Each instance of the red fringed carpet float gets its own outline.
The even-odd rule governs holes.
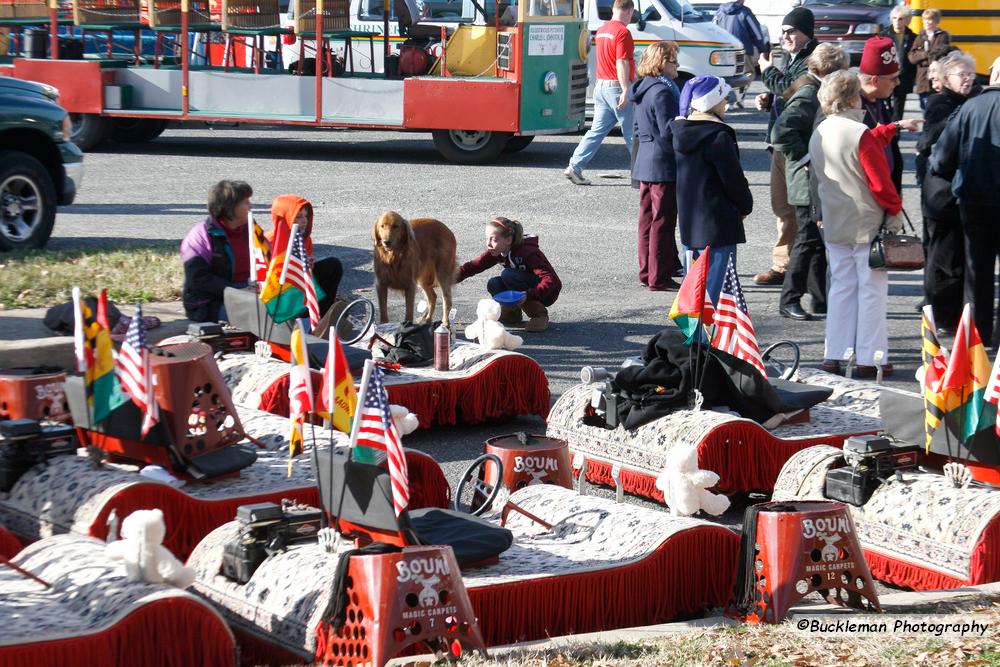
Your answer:
[[[871,572],[876,579],[915,590],[940,590],[1000,581],[1000,488],[975,486],[957,488],[941,474],[919,471],[905,471],[901,483],[892,479],[878,486],[864,507],[848,505]],[[796,453],[783,467],[774,489],[773,500],[802,500],[823,499],[826,474],[829,469],[843,465],[841,450],[827,446],[815,446]]]
[[[550,531],[517,512],[509,513],[506,526],[515,534],[512,547],[500,554],[498,563],[464,570],[462,577],[487,646],[568,634],[653,624],[727,604],[732,595],[739,539],[731,530],[707,522],[579,494],[550,484],[524,487],[509,498],[520,507],[553,526]],[[245,586],[219,575],[224,545],[236,537],[238,530],[235,522],[217,528],[197,546],[187,564],[198,572],[194,590],[216,605],[235,629],[245,651],[252,652],[255,661],[286,664],[293,655],[302,663],[315,659],[337,665],[337,661],[316,638],[326,630],[321,618],[330,598],[332,581],[339,557],[315,544],[298,545],[265,561]]]
[[[300,455],[295,459],[289,477],[287,437],[290,431],[289,419],[237,406],[237,412],[246,432],[265,445],[266,449],[259,449],[257,461],[235,476],[186,484],[179,488],[139,475],[135,466],[111,464],[95,469],[86,456],[60,456],[28,470],[0,503],[0,524],[29,541],[55,534],[69,532],[103,539],[108,533],[108,520],[112,509],[121,520],[137,509],[159,508],[163,510],[168,531],[164,545],[179,558],[185,559],[197,543],[211,530],[234,518],[238,505],[265,502],[280,502],[285,498],[312,505],[320,502],[309,455]],[[407,449],[411,483],[411,503],[413,507],[446,507],[450,500],[450,488],[440,468],[428,455]],[[322,444],[329,442],[330,432],[315,428],[316,440]],[[334,432],[334,442],[345,446],[349,440],[345,434]],[[307,425],[305,432],[307,446],[311,446],[313,430]]]
[[[769,431],[756,422],[733,414],[707,410],[695,411],[682,409],[629,431],[622,428],[610,429],[587,425],[583,421],[586,408],[590,405],[593,385],[581,384],[572,387],[558,399],[549,414],[546,435],[567,441],[574,454],[583,455],[587,462],[587,478],[590,482],[615,486],[611,467],[621,465],[620,482],[625,491],[662,502],[664,497],[655,485],[656,479],[664,469],[669,452],[674,446],[697,446],[699,468],[717,473],[721,480],[713,490],[727,495],[755,491],[770,492],[783,464],[796,452],[817,444],[841,446],[844,440],[853,435],[876,433],[882,427],[878,404],[879,385],[849,380],[833,375],[803,369],[800,374],[806,383],[833,388],[833,393],[827,401],[810,409],[810,420],[805,423],[786,424]]]
[[[114,561],[104,554],[105,544],[97,539],[73,535],[49,537],[25,548],[12,562],[52,585],[50,589],[8,567],[0,567],[0,617],[3,629],[0,633],[0,667],[37,667],[46,666],[101,667],[124,664],[133,667],[191,667],[197,665],[227,666],[236,664],[235,638],[224,620],[211,605],[195,595],[167,585],[128,581],[121,561]]]
[[[384,381],[390,402],[404,406],[419,417],[421,429],[437,425],[476,424],[491,419],[523,415],[537,415],[543,418],[548,414],[550,399],[548,381],[541,367],[531,358],[523,354],[501,350],[491,351],[471,343],[458,343],[451,350],[451,371],[436,371],[431,366],[418,368],[408,367],[384,374]],[[232,354],[221,358],[218,363],[235,402],[283,416],[288,416],[288,378],[289,364],[275,359],[261,360],[251,354]],[[313,390],[320,391],[320,373],[313,372]]]

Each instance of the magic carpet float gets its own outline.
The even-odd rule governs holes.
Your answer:
[[[418,416],[422,429],[437,425],[476,424],[492,419],[522,415],[547,416],[550,400],[548,381],[541,367],[530,356],[503,350],[488,350],[476,344],[460,342],[452,346],[448,371],[435,370],[428,366],[395,366],[386,374],[385,383],[391,403],[403,406]],[[288,370],[289,348],[292,326],[289,322],[276,324],[254,294],[243,290],[227,289],[225,295],[227,311],[233,326],[250,333],[268,348],[274,359],[262,359],[249,352],[225,355],[220,366],[236,402],[284,416],[289,415]],[[348,356],[361,361],[368,356],[373,337],[392,337],[400,325],[373,327],[370,313],[347,326],[353,331],[344,343]],[[327,341],[307,334],[306,341],[314,371],[318,373],[326,361]],[[352,321],[351,313],[345,312],[339,320]],[[371,351],[376,359],[382,354],[376,348]]]

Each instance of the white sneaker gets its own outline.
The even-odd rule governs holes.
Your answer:
[[[583,176],[582,172],[570,166],[569,166],[564,170],[563,175],[574,184],[579,185],[587,186],[591,185],[591,181]]]

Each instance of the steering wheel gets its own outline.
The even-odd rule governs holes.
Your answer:
[[[773,377],[785,380],[790,380],[799,368],[800,360],[800,349],[798,345],[790,341],[779,341],[767,347],[762,354],[761,358],[765,365],[768,377]]]
[[[458,484],[452,504],[453,510],[479,516],[485,512],[492,504],[501,490],[503,474],[503,465],[499,457],[493,454],[483,454],[472,462],[463,474]],[[492,462],[496,469],[496,484],[490,484],[484,481],[486,462]],[[464,503],[462,499],[468,488],[472,497],[468,503]]]
[[[342,344],[352,344],[363,338],[372,325],[374,318],[374,304],[368,299],[357,299],[347,305],[338,318],[335,324],[335,330],[339,339]]]

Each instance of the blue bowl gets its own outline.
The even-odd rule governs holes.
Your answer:
[[[525,297],[526,293],[521,291],[513,290],[507,290],[493,295],[494,300],[503,305],[515,305],[521,301]]]

